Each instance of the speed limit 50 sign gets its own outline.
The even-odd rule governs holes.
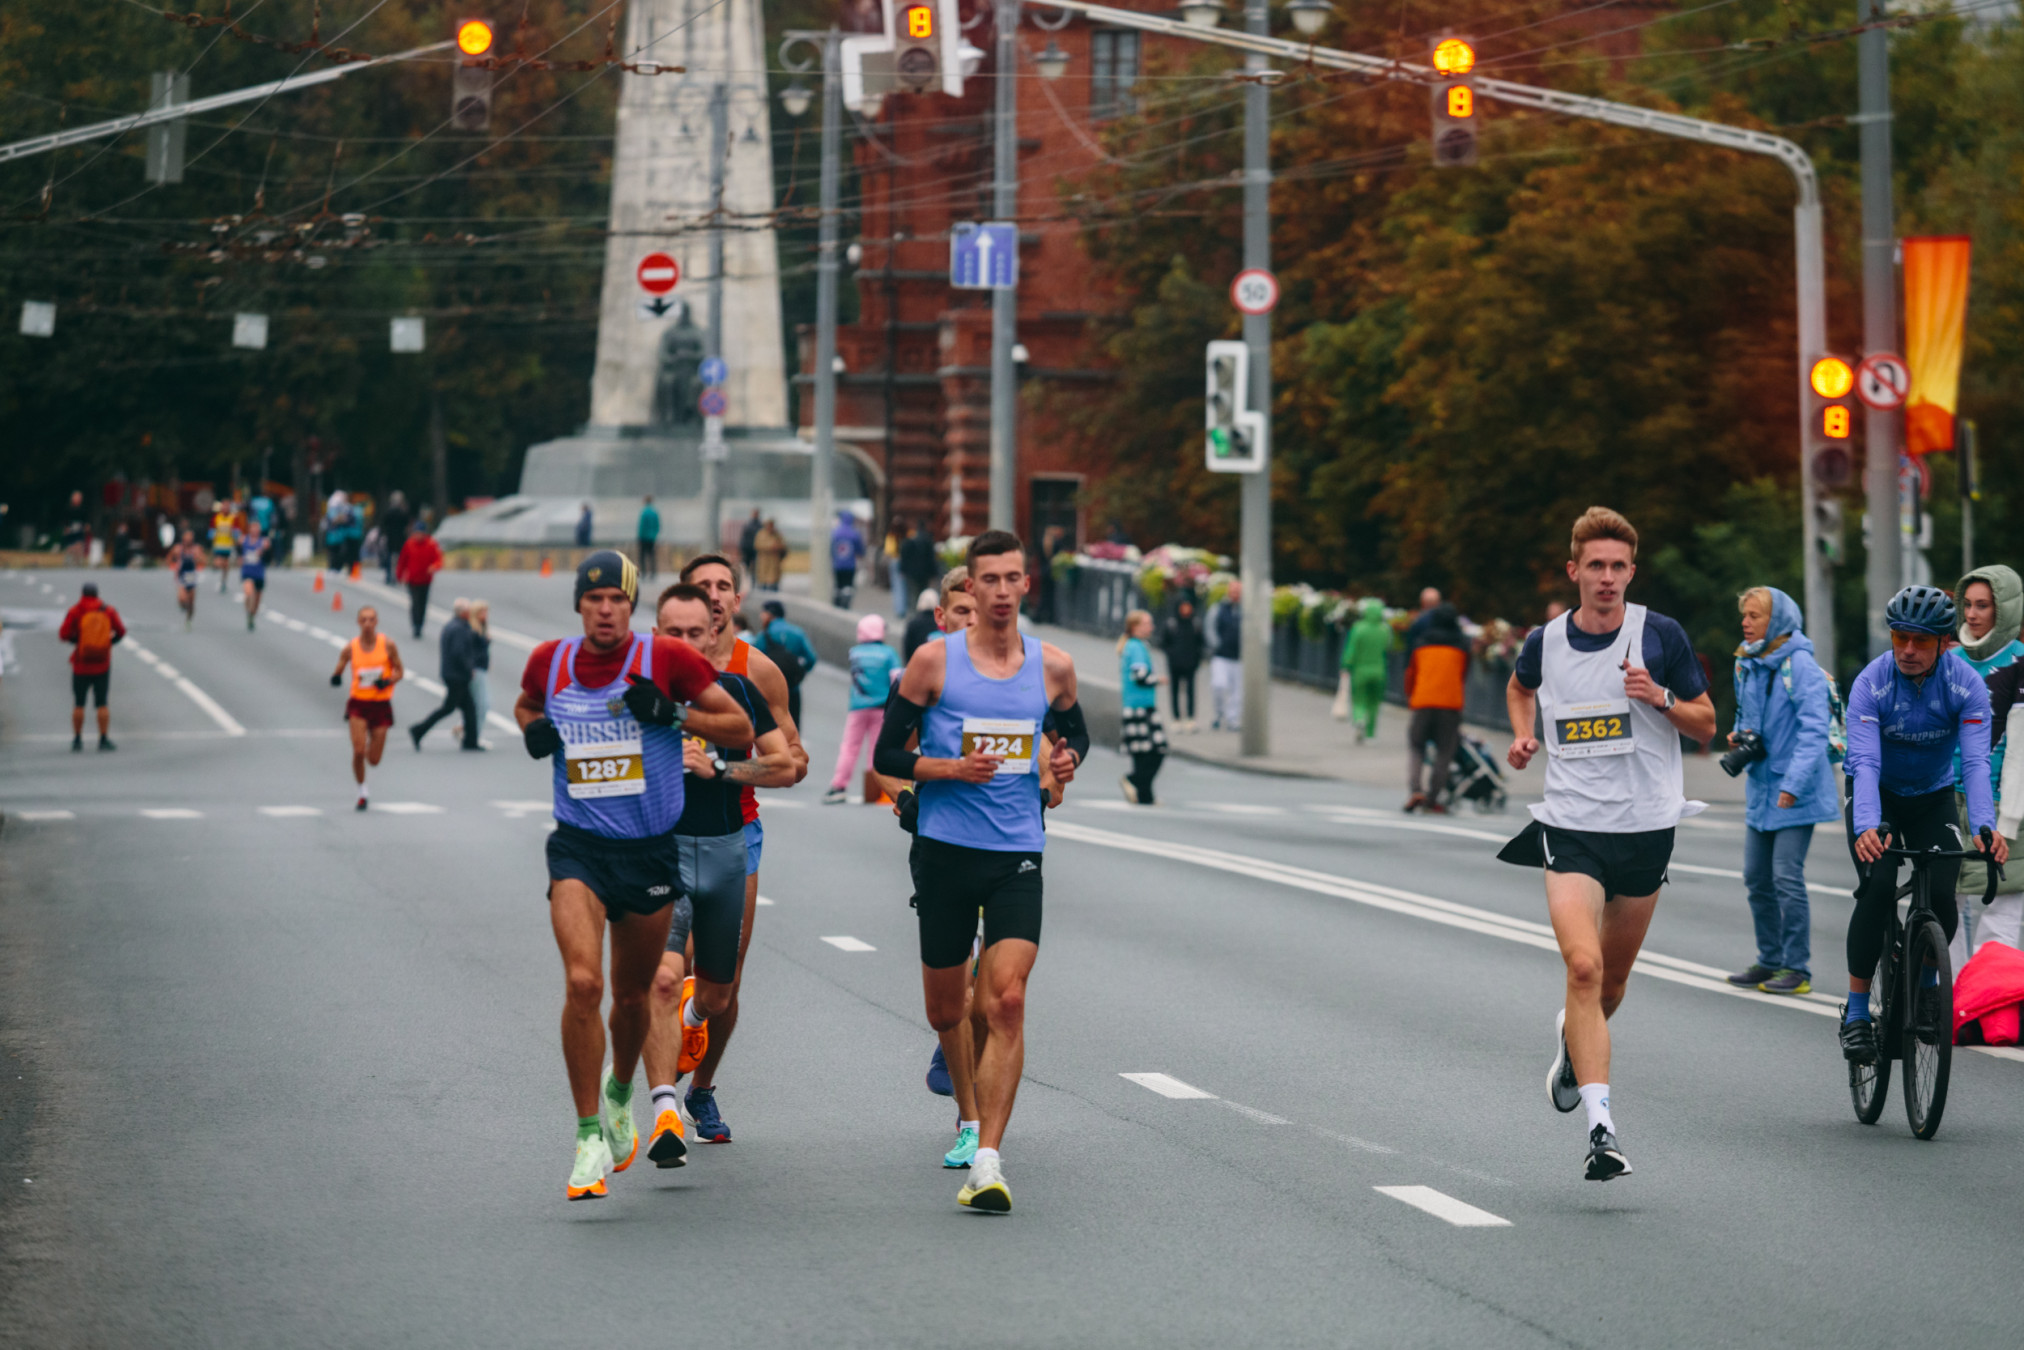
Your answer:
[[[1270,313],[1276,306],[1281,292],[1275,274],[1263,269],[1248,269],[1238,274],[1231,285],[1231,297],[1236,307],[1247,316],[1260,316]]]

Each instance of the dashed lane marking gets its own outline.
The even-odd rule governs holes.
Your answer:
[[[552,802],[544,800],[496,800],[489,803],[495,808],[499,810],[509,819],[522,819],[531,815],[548,816],[552,814]]]
[[[1195,1087],[1163,1073],[1127,1073],[1118,1075],[1158,1094],[1173,1099],[1196,1099],[1217,1100],[1216,1095]]]
[[[444,807],[428,803],[406,801],[402,802],[385,802],[374,804],[370,809],[383,813],[399,815],[431,815],[444,813]]]
[[[762,895],[755,898],[757,906],[773,906],[777,903],[773,899]]]
[[[139,814],[145,818],[155,820],[194,820],[203,818],[203,812],[194,809],[184,808],[142,808]]]
[[[1457,1227],[1497,1227],[1512,1226],[1510,1221],[1424,1185],[1373,1186],[1375,1191],[1414,1207]]]
[[[1247,816],[1275,816],[1285,814],[1285,808],[1263,804],[1228,802],[1201,803],[1200,808],[1224,814]]]
[[[1280,1117],[1268,1112],[1223,1098],[1215,1098],[1218,1105],[1236,1112],[1260,1124],[1273,1125],[1286,1125],[1292,1123],[1286,1118]]]
[[[269,805],[256,808],[260,814],[273,818],[304,818],[321,816],[323,812],[320,808],[303,805]]]
[[[839,936],[824,936],[820,940],[846,952],[871,952],[877,950],[874,946],[852,936],[843,935]]]
[[[129,652],[169,680],[216,723],[228,737],[244,737],[248,731],[209,695],[174,668],[153,653],[140,646],[130,635],[122,643]]]
[[[24,811],[17,813],[18,818],[24,821],[53,821],[72,820],[76,819],[74,811],[60,810],[51,810]]]

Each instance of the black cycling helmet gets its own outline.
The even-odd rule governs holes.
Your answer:
[[[1919,632],[1943,637],[1950,636],[1956,631],[1957,619],[1954,602],[1947,592],[1933,586],[1915,585],[1900,590],[1889,602],[1886,613],[1887,626],[1892,630]]]

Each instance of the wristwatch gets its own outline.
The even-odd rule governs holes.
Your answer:
[[[721,777],[727,773],[728,766],[726,760],[719,754],[713,751],[710,755],[709,760],[716,774]]]
[[[1664,691],[1664,700],[1661,706],[1661,711],[1669,711],[1673,709],[1678,701],[1675,693],[1669,689]]]

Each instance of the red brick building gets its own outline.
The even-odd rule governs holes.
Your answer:
[[[984,527],[989,496],[990,291],[957,290],[948,285],[950,227],[992,218],[992,134],[996,40],[991,0],[961,0],[969,41],[988,54],[960,100],[937,93],[889,95],[874,124],[876,140],[858,136],[853,153],[861,193],[858,240],[844,277],[856,284],[860,319],[839,329],[838,446],[868,468],[891,517],[930,521],[934,534],[972,533]],[[1109,377],[1091,363],[1086,336],[1091,319],[1107,305],[1071,220],[1059,219],[1058,186],[1103,166],[1095,138],[1103,119],[1129,107],[1138,72],[1161,38],[1074,21],[1054,32],[1034,23],[1059,17],[1043,7],[1027,6],[1018,41],[1023,54],[1018,111],[1020,262],[1017,339],[1027,358],[1019,366],[1023,396],[1039,383],[1100,393]],[[1074,501],[1088,468],[1066,449],[1027,396],[1019,406],[1016,522],[1024,536],[1035,539],[1048,524],[1066,526],[1072,543],[1086,535]],[[1051,42],[1069,54],[1068,72],[1055,82],[1038,78],[1031,59]],[[803,388],[813,367],[814,330],[799,333]],[[1120,7],[1165,12],[1172,6],[1147,0],[1114,0]],[[799,399],[804,427],[812,423],[813,398]]]

